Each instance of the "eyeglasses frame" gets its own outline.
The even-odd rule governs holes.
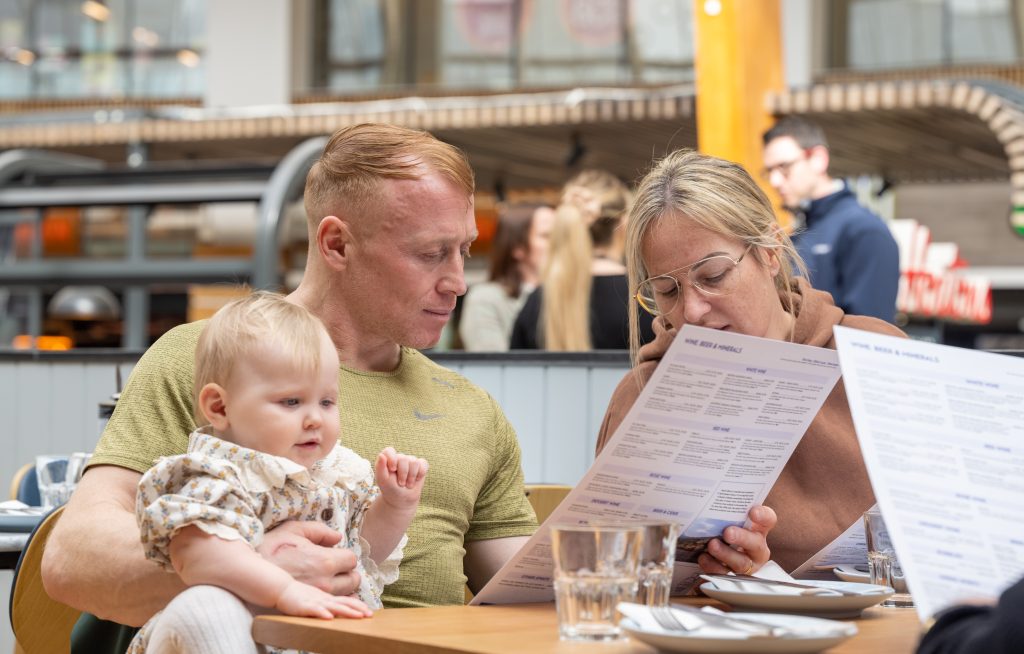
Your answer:
[[[676,304],[678,304],[678,298],[682,291],[682,285],[677,275],[685,271],[687,284],[702,294],[709,297],[721,297],[729,293],[713,293],[699,286],[689,278],[689,271],[714,258],[725,258],[733,262],[734,268],[738,266],[754,246],[752,242],[738,258],[734,259],[728,255],[724,254],[712,255],[685,266],[667,272],[660,275],[649,277],[639,283],[632,297],[646,312],[654,316],[665,315],[659,310],[652,310],[641,298],[641,289],[644,285],[653,280],[667,277],[675,282],[677,287],[677,295]]]
[[[772,173],[777,171],[783,178],[788,179],[791,172],[792,167],[798,163],[809,159],[814,148],[802,148],[800,157],[775,164],[771,166],[765,166],[761,172],[763,179],[770,180]]]

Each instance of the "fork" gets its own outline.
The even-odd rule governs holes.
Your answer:
[[[689,627],[679,620],[673,613],[673,608],[696,615],[706,623],[737,629],[746,633],[753,637],[776,637],[776,629],[766,624],[706,612],[683,606],[666,607],[662,606],[654,606],[650,608],[651,614],[660,627],[668,631],[679,631],[692,632],[701,627]]]

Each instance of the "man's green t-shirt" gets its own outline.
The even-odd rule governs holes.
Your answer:
[[[364,372],[343,367],[339,370],[341,442],[372,462],[384,447],[393,446],[399,451],[427,459],[430,466],[417,514],[408,531],[409,539],[398,582],[385,588],[385,606],[406,607],[463,603],[466,577],[463,572],[464,542],[529,535],[537,528],[536,518],[525,496],[519,446],[514,431],[498,405],[489,395],[462,376],[436,364],[417,350],[403,348],[399,368],[386,373]],[[144,473],[158,457],[185,453],[189,433],[197,427],[193,414],[193,357],[204,321],[176,327],[156,342],[137,363],[92,457],[90,465],[112,464]]]

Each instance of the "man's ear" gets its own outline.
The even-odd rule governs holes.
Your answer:
[[[222,433],[227,430],[230,425],[226,412],[226,404],[227,394],[224,388],[215,383],[208,383],[201,390],[198,397],[199,406],[202,413],[217,432]]]
[[[807,155],[809,164],[814,172],[822,175],[827,174],[828,168],[830,164],[830,157],[828,149],[822,145],[817,145],[810,148]]]
[[[316,247],[324,263],[333,270],[341,270],[346,267],[351,253],[349,249],[353,241],[351,231],[346,223],[337,216],[330,215],[323,218],[319,223],[315,237],[316,241]]]

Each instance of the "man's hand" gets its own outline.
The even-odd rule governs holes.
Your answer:
[[[381,492],[381,499],[394,508],[401,509],[415,508],[419,501],[428,467],[427,460],[396,452],[393,447],[387,447],[378,456],[375,467],[375,480]]]
[[[777,518],[773,510],[765,506],[756,506],[751,508],[749,516],[752,523],[749,529],[733,526],[727,527],[723,534],[724,541],[716,538],[708,543],[707,552],[700,555],[698,562],[702,571],[711,574],[725,574],[731,571],[741,574],[750,574],[761,568],[770,558],[770,551],[767,545],[766,536],[776,524]]]
[[[341,539],[341,534],[321,523],[312,521],[288,521],[266,533],[263,542],[257,550],[264,558],[288,572],[295,579],[315,587],[333,596],[347,596],[355,593],[359,586],[360,577],[356,569],[357,558],[350,550],[334,547]]]
[[[371,616],[372,612],[365,603],[354,597],[332,595],[310,585],[297,581],[293,581],[284,588],[274,607],[287,615],[330,619],[336,616],[357,619]]]

